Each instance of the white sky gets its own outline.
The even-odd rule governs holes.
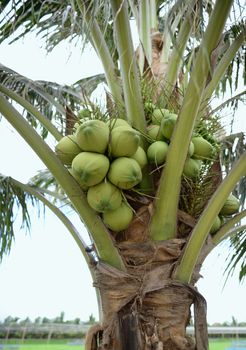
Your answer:
[[[45,221],[41,218],[34,218],[30,236],[17,228],[16,240],[9,256],[5,257],[0,267],[0,279],[1,283],[0,294],[0,321],[9,315],[24,318],[28,316],[33,319],[39,316],[52,318],[58,316],[64,310],[66,319],[73,319],[79,317],[83,320],[87,320],[90,314],[98,315],[95,294],[87,267],[79,250],[71,237],[63,226],[48,210]],[[90,49],[82,57],[79,48],[73,49],[70,57],[70,44],[60,46],[47,56],[44,49],[40,48],[40,41],[30,34],[23,42],[18,42],[9,46],[5,44],[0,45],[0,62],[22,74],[32,79],[40,79],[70,84],[81,78],[101,72],[100,62]],[[208,323],[231,321],[232,315],[239,321],[246,321],[246,311],[243,307],[246,293],[246,284],[239,285],[237,275],[233,276],[223,289],[224,280],[223,273],[228,250],[226,246],[217,248],[207,259],[202,270],[203,279],[199,281],[198,288],[208,302]],[[22,181],[26,181],[40,169],[44,168],[38,158],[11,128],[7,123],[0,121],[0,173],[13,176]],[[242,121],[237,127],[237,131],[246,131],[245,125]]]

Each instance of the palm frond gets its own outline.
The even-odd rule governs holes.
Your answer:
[[[2,85],[15,92],[28,101],[44,115],[55,124],[59,131],[63,134],[65,134],[67,129],[67,107],[75,113],[81,109],[81,103],[87,100],[100,83],[104,83],[105,79],[103,74],[98,74],[98,75],[81,79],[76,82],[71,86],[65,85],[60,85],[56,83],[47,81],[34,81],[26,77],[21,75],[9,68],[1,64],[0,65],[0,81]],[[36,128],[41,128],[41,135],[45,138],[47,135],[47,129],[40,125],[38,122],[30,113],[26,112],[26,119]]]
[[[245,137],[244,133],[236,133],[225,137],[221,142],[221,162],[225,174],[228,174],[231,169],[233,165],[239,158],[242,154],[246,152],[246,144]],[[237,198],[239,198],[242,207],[244,206],[246,197],[246,176],[243,176],[234,189],[234,193]]]
[[[245,104],[246,100],[246,90],[245,90],[241,92],[234,96],[233,96],[225,101],[215,108],[213,109],[211,113],[213,113],[213,114],[223,109],[223,108],[230,107],[233,111],[234,114],[235,112],[238,107],[238,105],[240,102]]]
[[[38,203],[34,196],[26,193],[12,182],[11,178],[4,176],[0,174],[0,260],[3,258],[4,254],[10,253],[9,252],[14,239],[14,227],[18,212],[21,211],[21,228],[28,230],[30,229],[30,219],[29,210],[27,204],[28,203],[39,208]]]
[[[51,50],[63,40],[68,39],[71,41],[79,37],[85,43],[87,42],[88,28],[84,26],[83,18],[79,13],[75,1],[71,0],[62,1],[50,0],[52,1],[32,0],[25,0],[23,1],[15,0],[5,1],[0,4],[2,13],[0,20],[0,42],[4,41],[12,35],[10,43],[11,43],[23,37],[27,33],[35,30],[39,36],[45,40],[47,49]],[[92,20],[95,16],[102,27],[103,27],[105,30],[111,17],[111,13],[107,2],[101,0],[99,1],[86,1],[86,5],[92,14]]]
[[[28,186],[38,188],[40,193],[42,193],[48,195],[51,199],[54,204],[56,201],[60,201],[64,206],[64,193],[52,174],[50,172],[48,169],[43,169],[45,170],[41,170],[34,176],[28,181]]]
[[[246,83],[246,48],[245,43],[237,52],[234,58],[228,67],[224,76],[221,80],[219,85],[216,91],[217,96],[223,96],[228,91],[228,86],[231,92],[231,93],[239,88],[239,82],[242,82],[244,86]],[[228,47],[233,40],[242,32],[246,33],[246,28],[245,19],[240,21],[232,24],[230,28],[226,32],[223,39],[225,47]],[[217,58],[220,59],[220,57]]]
[[[239,268],[239,281],[243,281],[246,275],[246,231],[244,230],[243,230],[236,235],[234,235],[230,240],[230,249],[231,253],[229,255],[228,259],[229,261],[225,271],[227,273],[226,280],[233,274],[235,273],[236,268],[240,267]]]
[[[227,272],[227,278],[234,273],[236,268],[239,267],[239,280],[242,281],[246,274],[246,234],[245,229],[230,238],[230,253],[228,259],[228,264],[226,268],[225,272]],[[221,160],[225,174],[228,174],[234,162],[246,151],[246,147],[245,136],[243,133],[238,133],[227,136],[222,140],[221,147]],[[236,197],[240,200],[241,209],[245,208],[246,194],[246,177],[245,175],[238,183],[233,192]]]

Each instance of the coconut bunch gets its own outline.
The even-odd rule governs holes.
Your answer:
[[[105,122],[98,119],[89,119],[92,117],[85,114],[79,121],[75,127],[73,134],[65,136],[56,144],[55,151],[57,155],[86,193],[89,205],[101,215],[104,222],[111,230],[117,232],[126,229],[129,225],[133,218],[133,212],[124,195],[124,190],[131,190],[141,182],[142,178],[142,169],[147,163],[147,157],[145,152],[140,146],[140,134],[134,129],[123,119],[113,118]]]
[[[147,129],[147,137],[150,144],[147,151],[147,155],[149,163],[158,166],[162,166],[165,162],[170,142],[178,117],[176,113],[174,113],[167,109],[161,108],[157,108],[149,103],[148,102],[146,108],[150,117]],[[193,136],[190,143],[186,160],[183,171],[183,175],[194,180],[199,176],[202,164],[213,160],[216,152],[214,146],[197,131]]]

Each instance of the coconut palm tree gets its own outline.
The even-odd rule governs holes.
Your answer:
[[[243,209],[246,168],[245,146],[242,134],[225,135],[218,111],[227,103],[234,103],[243,98],[244,93],[237,94],[214,111],[210,103],[216,93],[222,96],[230,82],[232,90],[237,86],[241,72],[245,32],[240,3],[229,0],[212,2],[192,0],[186,1],[81,1],[46,2],[29,0],[25,1],[2,1],[1,41],[22,25],[26,28],[22,34],[35,28],[47,38],[48,46],[52,47],[65,38],[83,37],[85,42],[90,41],[102,62],[105,74],[80,81],[70,88],[46,82],[33,82],[1,65],[0,113],[8,120],[44,163],[47,169],[26,185],[10,177],[1,176],[1,255],[10,249],[13,236],[13,211],[17,204],[22,210],[24,223],[30,224],[26,200],[41,201],[62,221],[74,238],[88,264],[97,292],[100,320],[87,334],[86,350],[103,349],[197,349],[208,349],[206,326],[206,301],[195,287],[204,258],[224,239],[232,236],[237,250],[233,263],[245,257],[245,226],[240,224],[246,213]],[[87,227],[91,240],[91,246],[87,246],[65,212],[67,207],[73,210]],[[98,106],[91,102],[90,94],[98,83],[106,81],[105,106]],[[195,339],[186,334],[186,326],[190,323],[190,306],[194,304]],[[139,44],[134,52],[131,28],[131,22],[137,25]],[[51,149],[48,136],[57,141],[56,149]],[[245,264],[242,264],[241,277],[245,274]],[[66,148],[68,143],[72,148],[72,155]]]

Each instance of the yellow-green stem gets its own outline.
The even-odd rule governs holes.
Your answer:
[[[151,26],[150,19],[150,5],[149,0],[141,0],[139,4],[140,20],[138,24],[139,28],[140,39],[144,53],[148,62],[149,66],[151,66],[152,60],[152,56],[151,35],[151,29],[150,24]]]
[[[115,102],[119,107],[123,107],[122,91],[119,78],[117,74],[117,68],[114,63],[111,55],[99,26],[96,20],[90,12],[91,11],[85,7],[85,2],[80,0],[76,0],[79,9],[84,17],[85,22],[88,28],[90,40],[98,55],[103,66],[107,82],[113,98]]]
[[[127,118],[131,125],[143,133],[146,133],[146,122],[145,118],[140,86],[140,79],[133,47],[132,37],[129,23],[127,2],[124,0],[111,0],[111,4],[114,21],[114,29],[119,57],[120,63],[120,69],[122,80],[125,106],[127,115]]]
[[[183,56],[184,51],[186,47],[187,42],[189,38],[191,30],[191,21],[190,14],[187,14],[185,19],[180,29],[179,35],[178,35],[176,43],[174,43],[174,45],[172,53],[168,61],[169,62],[167,68],[165,79],[165,93],[166,99],[167,101],[170,97],[173,91],[173,89],[177,81],[178,76]]]
[[[147,0],[149,1],[150,15],[150,25],[151,31],[157,31],[158,25],[157,17],[157,13],[156,0]]]
[[[170,10],[166,17],[164,30],[163,37],[163,46],[160,59],[160,62],[168,64],[169,60],[169,56],[171,45],[174,39],[174,33],[184,14],[186,9],[190,6],[190,1],[192,2],[195,0],[189,0],[189,2],[186,1],[184,5],[182,0],[181,1],[177,1],[174,5]]]

